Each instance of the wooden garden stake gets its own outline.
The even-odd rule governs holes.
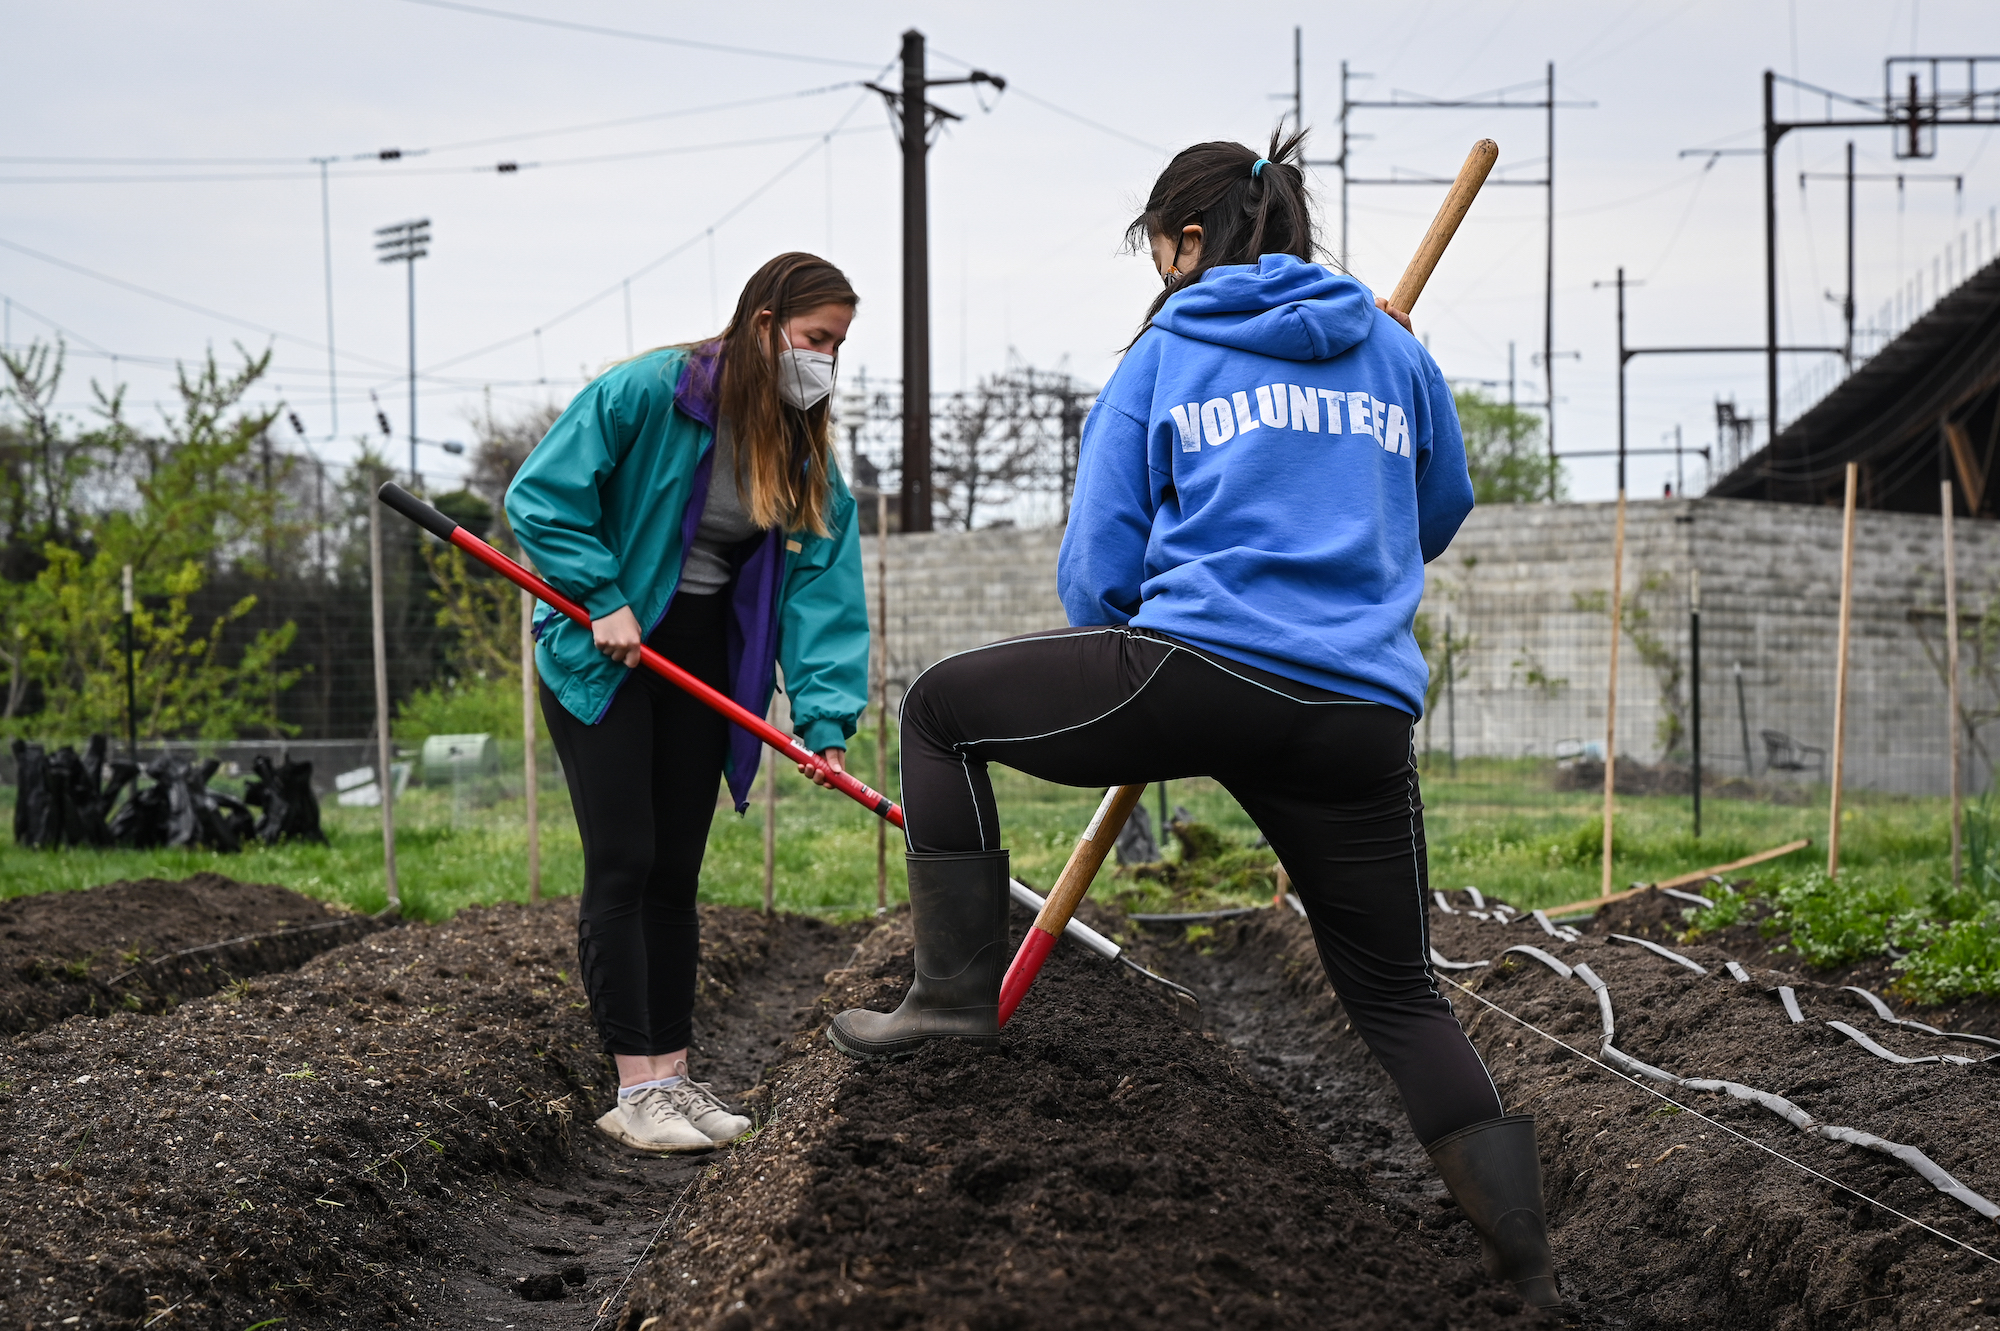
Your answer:
[[[371,597],[374,677],[377,709],[377,780],[383,837],[387,910],[394,912],[401,910],[396,869],[393,808],[394,792],[386,651],[382,539],[379,505],[370,504]]]
[[[1951,878],[1954,888],[1960,885],[1962,876],[1962,837],[1961,728],[1959,694],[1959,628],[1956,593],[1953,484],[1947,479],[1941,482],[1947,654],[1947,673]]]
[[[878,704],[878,732],[876,774],[878,791],[887,789],[886,753],[888,744],[887,685],[888,624],[887,609],[887,531],[888,509],[886,492],[878,487],[876,492],[877,510],[877,606],[878,628],[874,657],[876,661],[876,692]],[[887,911],[887,858],[886,825],[877,823],[877,911]]]
[[[774,914],[778,760],[771,755],[765,754],[765,812],[763,834],[764,863],[763,868],[763,887],[764,909],[767,916]],[[774,702],[770,718],[775,725],[776,715]]]
[[[1842,798],[1849,648],[1851,630],[1852,590],[1855,520],[1858,485],[1858,464],[1851,462],[1846,465],[1840,602],[1836,650],[1835,719],[1832,751],[1827,874],[1830,879],[1837,878],[1839,867],[1839,845]]]
[[[1617,495],[1610,614],[1611,623],[1602,817],[1601,896],[1611,896],[1613,883],[1614,803],[1616,748],[1616,713],[1620,640],[1622,625],[1622,574],[1626,521],[1626,493],[1622,485]]]
[[[535,599],[528,591],[519,592],[521,615],[520,642],[520,664],[522,684],[522,701],[529,899],[530,905],[539,903],[541,892],[541,866],[539,849],[537,728],[535,717],[535,688],[536,676],[533,619]]]

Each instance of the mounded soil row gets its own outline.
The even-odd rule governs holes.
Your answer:
[[[0,1232],[12,1269],[0,1281],[0,1327],[207,1328],[503,1325],[566,1328],[1316,1326],[1494,1327],[1540,1323],[1478,1272],[1476,1239],[1431,1172],[1390,1087],[1329,994],[1304,922],[1283,909],[1220,924],[1196,943],[1092,915],[1204,998],[1206,1031],[1196,1031],[1124,968],[1060,947],[996,1051],[941,1046],[900,1064],[853,1064],[823,1044],[823,1024],[839,1007],[895,1003],[911,975],[906,923],[843,930],[815,920],[705,909],[696,1068],[760,1114],[751,1142],[715,1157],[645,1158],[610,1145],[589,1127],[614,1086],[573,979],[573,906],[471,910],[445,925],[388,928],[268,975],[221,973],[208,996],[64,1019],[0,1044]],[[1763,1109],[1718,1095],[1675,1094],[1692,1114],[1587,1062],[1598,1046],[1598,1009],[1585,986],[1524,961],[1451,974],[1545,1035],[1446,987],[1509,1104],[1538,1114],[1558,1268],[1586,1327],[1995,1327],[2000,1271],[1950,1240],[2000,1252],[2000,1230],[1884,1156],[1803,1136]],[[1822,1023],[1845,1019],[1904,1054],[1981,1051],[1884,1024],[1836,986],[1854,976],[1799,977],[1748,937],[1679,949],[1711,969],[1702,977],[1603,933],[1675,934],[1678,904],[1643,898],[1608,909],[1580,942],[1559,943],[1535,927],[1433,913],[1434,944],[1449,959],[1494,958],[1521,941],[1590,966],[1610,985],[1624,1052],[1685,1076],[1729,1077],[1790,1098],[1819,1118],[1916,1146],[1973,1189],[2000,1200],[2000,1154],[1990,1130],[1999,1064],[1898,1066],[1876,1059]],[[204,878],[186,896],[234,917],[166,939],[182,948],[311,917],[304,897]],[[36,899],[44,934],[104,956],[135,926],[95,892]],[[1994,1006],[1919,1014],[1936,1025],[1994,1034]],[[1793,1026],[1768,989],[1792,983],[1809,1020]],[[1754,980],[1736,984],[1720,964],[1734,954]]]
[[[1116,963],[1059,948],[995,1051],[942,1043],[900,1063],[853,1063],[824,1043],[822,1021],[844,1006],[893,1006],[913,974],[907,918],[878,928],[845,971],[832,975],[814,1025],[793,1042],[758,1100],[768,1123],[754,1142],[731,1153],[691,1193],[676,1247],[647,1268],[618,1328],[953,1328],[1324,1327],[1336,1310],[1342,1327],[1482,1328],[1541,1324],[1511,1293],[1486,1281],[1466,1256],[1441,1254],[1414,1222],[1383,1213],[1356,1172],[1343,1167],[1219,1039],[1181,1026],[1173,1009]]]
[[[293,972],[264,975],[157,1013],[120,1009],[100,1018],[74,1017],[0,1046],[0,1240],[12,1268],[0,1286],[0,1325],[239,1329],[277,1317],[286,1327],[475,1325],[500,1312],[513,1325],[577,1326],[622,1283],[664,1214],[664,1197],[700,1169],[692,1160],[661,1161],[618,1152],[587,1127],[616,1088],[574,979],[574,906],[470,910],[445,925],[392,928],[316,956]],[[815,920],[707,910],[698,1015],[709,1038],[696,1053],[728,1092],[747,1088],[821,986],[825,970],[853,949],[849,933]],[[103,916],[89,892],[42,899],[42,911],[76,910],[69,936]],[[276,892],[289,920],[310,903],[280,889],[249,888],[224,932]],[[190,911],[232,893],[206,880],[189,888]]]
[[[23,897],[0,902],[0,1034],[15,1035],[78,1014],[97,1015],[118,1010],[158,1012],[186,998],[213,993],[234,980],[296,967],[317,954],[371,933],[381,925],[370,918],[337,913],[324,903],[274,885],[240,883],[213,873],[177,882],[150,879],[109,884],[88,890]]]
[[[2000,1267],[1949,1240],[2000,1255],[2000,1229],[1882,1154],[1805,1136],[1765,1109],[1723,1095],[1670,1091],[1689,1114],[1454,989],[1443,985],[1513,1111],[1536,1113],[1558,1273],[1587,1325],[1692,1328],[1992,1327],[2000,1324]],[[1992,1131],[2000,1064],[1900,1066],[1877,1059],[1823,1023],[1842,1019],[1905,1056],[1988,1051],[1889,1026],[1838,985],[1863,979],[1772,970],[1768,943],[1756,948],[1747,984],[1726,974],[1727,947],[1671,942],[1680,903],[1652,896],[1604,909],[1581,941],[1561,943],[1527,919],[1507,925],[1432,912],[1433,945],[1449,960],[1495,959],[1496,965],[1448,975],[1577,1052],[1596,1055],[1602,1026],[1591,990],[1531,960],[1499,957],[1512,944],[1533,944],[1569,963],[1587,962],[1611,991],[1621,1052],[1683,1076],[1734,1080],[1789,1098],[1819,1119],[1915,1146],[1975,1191],[2000,1202],[2000,1145]],[[1392,1210],[1425,1215],[1449,1204],[1401,1119],[1394,1090],[1348,1025],[1323,977],[1306,922],[1287,910],[1220,925],[1204,950],[1163,947],[1160,963],[1210,996],[1218,1026]],[[1945,1028],[1996,1035],[1991,1004],[1913,1015]],[[1607,934],[1651,935],[1710,969],[1705,977]],[[1791,984],[1807,1021],[1791,1024],[1772,989]],[[1950,1237],[1940,1237],[1854,1195],[1870,1197]],[[1760,1143],[1827,1177],[1822,1180],[1750,1143]]]

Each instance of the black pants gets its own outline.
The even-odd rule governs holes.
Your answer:
[[[630,1055],[666,1054],[689,1046],[699,944],[696,891],[726,751],[727,724],[720,716],[650,671],[634,670],[599,723],[587,725],[569,714],[545,683],[540,688],[542,710],[568,782],[584,848],[586,870],[577,930],[580,975],[606,1052]],[[725,628],[729,596],[676,596],[667,616],[647,639],[648,645],[710,685],[726,690],[727,660]]]
[[[986,763],[994,760],[1042,779],[1075,786],[1113,786],[1209,774],[1229,790],[1268,838],[1307,909],[1320,957],[1353,1025],[1395,1081],[1417,1135],[1424,1143],[1503,1113],[1496,1088],[1435,982],[1428,960],[1426,855],[1410,715],[1392,708],[1312,688],[1217,658],[1143,629],[1074,629],[1007,640],[945,659],[919,677],[904,701],[901,779],[909,847],[924,854],[1000,848],[1003,842]]]

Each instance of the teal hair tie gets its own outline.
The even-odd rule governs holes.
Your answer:
[[[1251,172],[1252,178],[1257,178],[1260,174],[1262,169],[1271,164],[1269,159],[1260,158],[1253,165]]]

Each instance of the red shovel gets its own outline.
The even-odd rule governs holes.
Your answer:
[[[848,773],[837,771],[797,741],[650,648],[640,646],[641,664],[680,688],[796,763],[813,770],[828,784],[899,828],[905,825],[900,807]],[[382,503],[501,574],[578,624],[589,627],[589,613],[517,563],[392,481],[381,486],[377,497]]]

